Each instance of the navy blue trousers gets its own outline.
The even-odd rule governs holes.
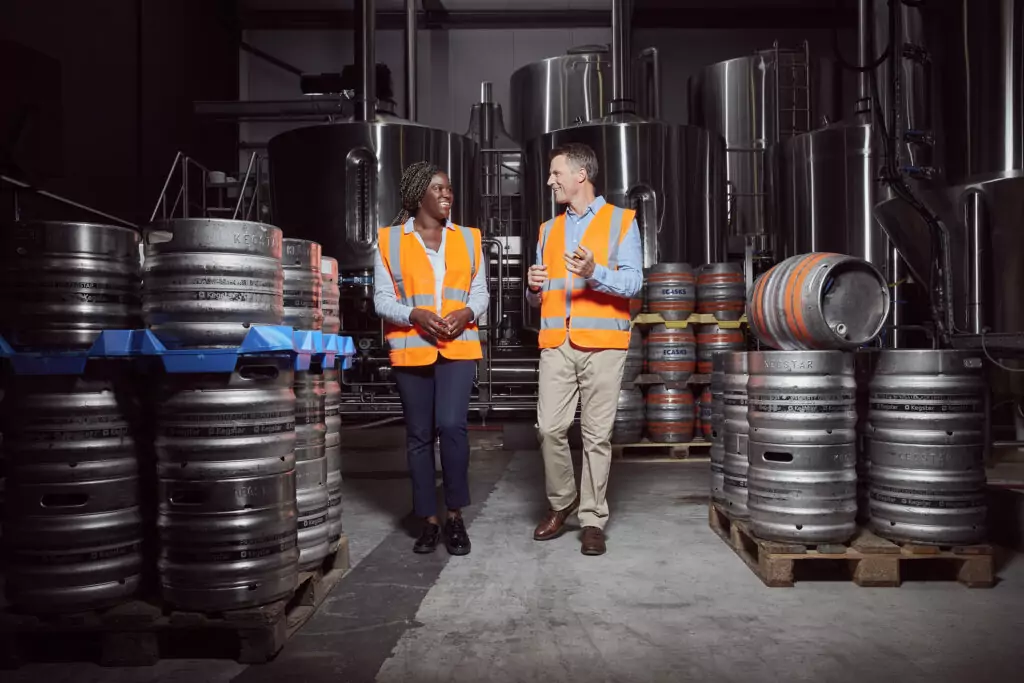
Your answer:
[[[440,356],[435,364],[428,366],[392,368],[402,401],[407,433],[407,457],[411,478],[415,514],[421,518],[436,514],[434,440],[439,437],[445,501],[448,509],[455,510],[465,507],[470,503],[468,476],[469,455],[468,424],[468,409],[477,361],[467,360],[448,360]]]

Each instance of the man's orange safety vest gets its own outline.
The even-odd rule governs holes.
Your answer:
[[[543,264],[547,266],[549,279],[541,292],[541,319],[538,343],[541,348],[556,348],[563,344],[567,333],[572,345],[588,349],[628,349],[630,336],[630,300],[588,288],[584,278],[572,274],[565,268],[564,255],[567,250],[564,213],[541,225],[539,241]],[[593,251],[595,263],[613,270],[618,269],[618,252],[635,217],[635,211],[606,204],[597,211],[585,231],[580,244]]]
[[[436,312],[435,288],[436,284],[433,270],[424,248],[413,231],[406,233],[402,224],[380,228],[378,235],[378,244],[384,264],[391,275],[398,301],[406,305]],[[385,322],[385,333],[390,349],[390,359],[393,366],[423,366],[435,363],[439,355],[452,360],[474,360],[483,358],[477,322],[469,322],[460,336],[453,340],[436,339],[416,326],[404,327]],[[481,235],[479,229],[457,226],[445,238],[445,265],[440,316],[444,317],[467,306],[472,282],[481,264],[477,263],[477,257],[481,252]]]

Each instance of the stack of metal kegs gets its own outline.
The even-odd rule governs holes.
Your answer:
[[[0,328],[3,356],[20,360],[4,364],[0,425],[6,481],[3,514],[6,596],[13,609],[41,613],[73,612],[117,604],[138,594],[143,588],[146,566],[144,547],[145,512],[140,447],[146,439],[132,366],[120,359],[83,360],[104,329],[132,329],[140,326],[140,281],[139,234],[130,228],[86,223],[34,222],[7,226],[0,234]]]
[[[11,605],[28,612],[64,612],[103,608],[134,598],[159,597],[176,609],[216,613],[290,598],[303,570],[315,569],[341,542],[341,473],[337,337],[324,334],[322,258],[318,243],[285,239],[275,226],[238,220],[176,219],[152,223],[141,235],[128,228],[62,223],[19,224],[0,244],[0,289],[6,301],[20,302],[1,317],[7,370],[2,416],[9,486],[4,512],[9,576],[5,589]],[[337,308],[326,307],[326,318],[337,332]],[[146,251],[140,264],[140,238]]]
[[[751,531],[767,540],[808,544],[845,543],[855,535],[859,519],[880,536],[898,542],[950,545],[982,542],[986,534],[985,474],[983,464],[984,382],[980,357],[962,351],[868,349],[883,327],[890,303],[887,283],[871,264],[851,256],[813,252],[787,259],[758,278],[748,305],[751,328],[764,346],[779,350],[726,355],[726,442],[724,496],[727,512],[739,518],[749,515]],[[730,386],[739,391],[739,373],[746,369],[746,477],[730,494],[730,477],[740,466],[729,455],[730,427]],[[740,504],[740,488],[746,488],[746,512]],[[737,373],[736,382],[729,383],[730,371]]]
[[[738,322],[745,312],[743,271],[738,264],[726,263],[708,264],[696,269],[685,263],[659,263],[645,270],[643,312],[660,317],[641,341],[635,341],[639,328],[635,325],[630,353],[643,349],[646,395],[636,389],[620,399],[619,410],[626,410],[630,420],[641,409],[645,430],[632,430],[628,435],[636,440],[645,432],[650,442],[670,444],[690,443],[703,440],[712,441],[712,393],[709,385],[714,357],[728,350],[746,348],[745,335]]]

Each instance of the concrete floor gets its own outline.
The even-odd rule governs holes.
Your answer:
[[[502,452],[497,433],[476,434],[472,472],[474,504],[467,512],[474,549],[468,557],[414,556],[404,518],[409,506],[408,483],[400,477],[400,449],[354,452],[359,465],[347,468],[344,517],[355,566],[315,616],[270,665],[247,667],[224,661],[173,661],[142,669],[104,669],[91,665],[33,665],[0,673],[3,683],[182,681],[400,683],[506,681],[717,681],[809,681],[839,683],[870,680],[939,683],[1019,680],[1024,608],[1024,560],[1014,556],[1000,570],[1001,582],[992,590],[969,590],[955,583],[906,581],[899,589],[861,589],[848,582],[803,582],[792,588],[767,589],[707,527],[707,463],[615,463],[612,474],[608,555],[598,558],[582,557],[575,532],[544,544],[532,541],[532,527],[545,506],[540,456],[536,451]]]

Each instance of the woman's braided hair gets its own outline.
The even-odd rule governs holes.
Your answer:
[[[409,217],[415,215],[420,203],[428,188],[432,178],[442,171],[439,167],[427,161],[421,161],[410,165],[404,169],[401,179],[400,190],[402,202],[402,208],[393,221],[391,225],[403,225]]]

